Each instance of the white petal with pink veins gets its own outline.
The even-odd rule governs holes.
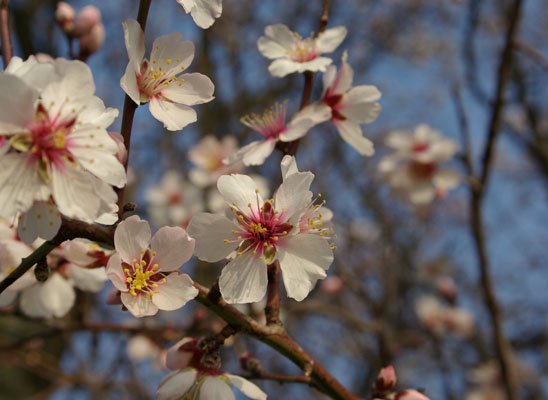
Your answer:
[[[326,239],[314,234],[299,234],[288,239],[282,248],[278,248],[278,257],[282,273],[283,280],[288,296],[298,301],[302,301],[314,287],[318,279],[322,279],[326,277],[325,271],[329,268],[333,260],[333,252]]]
[[[124,74],[120,80],[120,86],[124,91],[137,105],[141,104],[141,100],[140,95],[139,88],[137,80],[137,76],[138,70],[136,70],[133,64],[129,63],[127,66]]]
[[[194,369],[188,369],[186,370],[174,371],[169,374],[160,381],[156,395],[156,400],[179,400],[192,386],[196,382],[197,371]]]
[[[234,243],[228,243],[223,240],[236,240],[237,234],[231,232],[240,228],[222,215],[204,213],[200,213],[192,217],[187,229],[189,233],[196,241],[194,254],[201,260],[209,262],[217,262],[227,257],[238,245]]]
[[[347,52],[345,51],[341,59],[341,65],[337,74],[336,67],[329,67],[323,78],[324,88],[324,96],[327,89],[330,95],[335,95],[344,93],[351,89],[353,79],[354,71],[346,61],[347,59]]]
[[[122,260],[128,263],[131,263],[133,259],[139,260],[141,255],[141,250],[147,249],[150,242],[151,236],[150,226],[147,221],[141,220],[138,216],[134,215],[126,219],[119,224],[114,235],[114,242],[116,250],[119,254]]]
[[[166,73],[163,77],[167,77],[175,75],[181,72],[190,65],[194,57],[194,52],[195,52],[193,43],[189,41],[182,41],[182,37],[180,33],[176,32],[171,33],[171,34],[158,37],[154,42],[150,58],[150,67],[156,71],[161,71]]]
[[[235,258],[223,268],[219,281],[220,292],[227,303],[251,303],[259,301],[263,298],[266,292],[267,284],[267,269],[265,261],[253,255],[251,251],[246,254],[239,256]]]
[[[249,176],[240,174],[232,174],[230,175],[224,175],[219,178],[217,182],[217,187],[219,191],[229,205],[233,205],[233,203],[243,211],[248,210],[248,204],[256,205],[258,201],[260,207],[262,206],[264,201],[260,194],[255,193],[258,189],[257,185]]]
[[[266,400],[267,396],[260,388],[253,383],[239,376],[226,373],[224,376],[228,378],[232,384],[238,388],[241,392],[249,398],[255,400]]]
[[[133,316],[138,317],[142,317],[154,315],[159,311],[158,307],[149,300],[147,299],[145,295],[133,295],[129,293],[123,292],[120,297],[123,304],[130,312]]]
[[[130,63],[133,67],[133,71],[139,71],[140,64],[144,56],[145,51],[144,34],[139,23],[133,19],[128,19],[122,23],[123,28],[124,32],[124,38],[127,51]]]
[[[172,131],[180,130],[189,124],[197,121],[197,116],[195,111],[186,105],[176,104],[160,98],[153,97],[150,102],[149,108],[151,113],[155,118],[163,123],[165,128]]]
[[[64,250],[64,254],[67,260],[72,263],[82,266],[87,266],[94,262],[95,258],[88,255],[88,253],[91,249],[91,242],[86,241],[82,239],[75,239],[70,241],[65,245]]]
[[[358,123],[348,120],[335,120],[334,122],[336,126],[339,133],[344,140],[361,154],[361,155],[370,156],[374,154],[374,147],[372,142],[368,139],[364,137],[361,129]]]
[[[175,102],[187,105],[193,105],[202,104],[210,101],[213,99],[214,85],[208,77],[199,73],[191,73],[189,74],[183,74],[179,76],[177,81],[173,81],[161,91],[161,95],[165,98]]]
[[[343,26],[340,26],[325,30],[323,33],[320,33],[316,41],[316,46],[317,50],[321,53],[329,53],[334,51],[342,42],[345,38],[347,34],[347,29]]]
[[[315,175],[310,172],[297,172],[286,177],[286,178],[280,186],[275,195],[275,210],[279,212],[282,215],[286,215],[290,224],[294,225],[298,219],[306,210],[307,205],[311,202],[312,197],[312,193],[309,189]]]
[[[381,94],[375,86],[365,85],[352,88],[349,92],[345,94],[340,105],[340,113],[351,120],[358,123],[369,123],[375,120],[381,112],[381,107],[378,103],[374,102],[380,98]]]
[[[160,283],[157,291],[152,296],[152,302],[161,310],[171,311],[181,308],[190,300],[194,299],[198,295],[198,290],[193,285],[193,281],[187,274],[175,272],[167,276],[165,283]]]
[[[25,243],[30,244],[34,242],[39,237],[45,240],[50,240],[56,235],[59,230],[62,221],[56,206],[48,203],[49,202],[35,202],[29,210],[22,214],[21,218],[18,223],[17,230],[20,237]]]
[[[106,272],[108,279],[110,279],[114,286],[119,290],[123,292],[127,292],[128,291],[126,283],[126,277],[121,264],[122,260],[117,252],[110,257],[106,268]]]
[[[0,97],[0,134],[10,134],[28,132],[25,127],[30,122],[34,120],[34,103],[39,94],[35,89],[28,85],[21,79],[15,76],[4,73],[0,75],[0,86],[3,94],[9,94]]]
[[[200,400],[235,400],[235,396],[231,388],[224,380],[214,377],[207,377],[204,381],[201,386],[200,393]]]
[[[5,218],[13,217],[19,211],[23,212],[29,209],[33,203],[37,193],[40,189],[42,182],[38,174],[38,170],[33,166],[28,165],[24,155],[12,153],[6,154],[0,157],[0,217]]]
[[[191,258],[195,247],[195,240],[189,236],[183,228],[179,227],[162,227],[156,232],[151,241],[151,249],[157,253],[153,258],[153,262],[159,264],[159,271],[172,271],[177,269]]]
[[[304,108],[296,114],[287,126],[287,128],[279,137],[281,141],[286,142],[295,140],[305,136],[310,129],[315,126],[330,119],[332,114],[330,107],[323,103],[314,103]]]
[[[108,278],[104,267],[96,268],[91,268],[91,269],[78,266],[73,264],[69,264],[68,269],[68,274],[75,286],[81,290],[94,293],[99,292],[103,287]]]

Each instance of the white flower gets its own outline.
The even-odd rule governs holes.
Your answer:
[[[186,227],[193,214],[203,211],[203,202],[202,191],[193,185],[185,181],[179,173],[173,169],[165,173],[159,184],[149,188],[146,193],[146,198],[148,202],[148,206],[147,211],[152,221],[156,226],[169,225],[176,225]]]
[[[129,62],[124,75],[121,79],[120,85],[129,97],[137,104],[143,104],[150,101],[150,112],[155,118],[163,123],[165,128],[172,131],[180,130],[197,120],[196,112],[188,106],[210,102],[213,98],[214,85],[208,77],[199,73],[180,74],[191,64],[194,57],[194,45],[188,41],[183,41],[179,33],[161,36],[154,41],[150,59],[144,59],[144,34],[138,22],[132,19],[127,19],[123,24],[126,46],[129,58]]]
[[[267,396],[260,388],[242,377],[222,372],[215,368],[203,366],[200,361],[204,353],[198,350],[196,346],[196,340],[191,338],[184,338],[169,349],[167,353],[166,362],[167,366],[174,371],[161,380],[156,395],[156,400],[176,400],[180,399],[191,400],[236,400],[231,386],[236,386],[244,395],[253,400],[266,400]]]
[[[194,247],[194,241],[181,227],[164,227],[158,230],[152,239],[149,224],[136,216],[131,216],[119,224],[115,232],[114,239],[116,253],[110,257],[107,267],[107,275],[117,289],[121,291],[121,300],[125,307],[136,317],[142,317],[156,314],[159,309],[169,311],[179,309],[196,296],[198,292],[189,276],[178,271],[179,267],[191,258]]]
[[[105,108],[102,101],[93,95],[95,88],[90,69],[83,62],[59,59],[47,64],[39,64],[32,58],[24,63],[17,59],[7,69],[11,73],[0,73],[0,86],[2,90],[0,97],[0,133],[10,145],[9,150],[0,155],[0,217],[13,217],[19,212],[26,212],[37,202],[54,203],[61,214],[91,222],[116,210],[116,195],[111,185],[123,187],[127,181],[123,165],[116,158],[117,144],[108,134],[106,129],[118,115],[117,109]],[[42,218],[41,222],[58,226],[58,221]],[[48,231],[49,240],[56,232],[44,226],[41,231]],[[39,208],[47,207],[42,203],[35,206]],[[38,220],[39,211],[33,210]]]
[[[287,103],[276,103],[261,116],[254,114],[244,116],[240,121],[245,125],[258,132],[263,136],[263,140],[253,142],[243,147],[229,157],[226,161],[229,164],[242,160],[245,165],[259,165],[263,164],[265,160],[273,151],[278,141],[287,142],[293,141],[301,138],[314,126],[328,120],[331,116],[331,110],[325,105],[320,103],[312,104],[300,110],[286,125]]]
[[[188,153],[188,157],[195,166],[189,173],[189,177],[191,182],[200,187],[205,187],[214,184],[221,175],[240,172],[243,168],[242,163],[234,163],[230,165],[224,165],[223,160],[227,158],[238,149],[236,140],[233,136],[227,135],[220,141],[215,137],[211,135],[207,135],[196,145],[191,148]]]
[[[220,261],[236,251],[237,256],[225,266],[219,279],[220,290],[223,297],[228,303],[247,303],[260,301],[265,294],[267,286],[267,264],[279,260],[283,279],[288,296],[299,301],[303,300],[313,288],[317,280],[326,277],[326,271],[333,260],[333,251],[328,242],[317,234],[302,233],[299,228],[300,219],[312,205],[312,194],[309,189],[314,176],[311,172],[296,172],[286,177],[272,200],[263,200],[255,183],[249,176],[236,174],[220,176],[217,187],[234,214],[233,220],[221,215],[199,214],[193,217],[189,225],[189,232],[197,240],[195,254],[199,259],[210,262]]]
[[[414,133],[403,131],[394,131],[387,137],[387,145],[397,151],[383,158],[379,165],[379,171],[388,181],[394,190],[402,192],[408,196],[410,201],[415,204],[424,204],[430,202],[437,196],[443,196],[449,190],[457,186],[461,179],[459,174],[452,170],[439,169],[439,164],[452,158],[457,150],[457,145],[453,140],[444,138],[440,132],[426,125],[422,124],[415,128]]]
[[[322,102],[331,107],[332,113],[331,119],[341,136],[346,142],[357,150],[360,154],[369,156],[374,154],[373,143],[368,139],[364,137],[359,124],[369,123],[376,120],[381,110],[381,106],[376,102],[382,95],[375,86],[367,85],[363,85],[352,87],[353,74],[353,70],[347,62],[347,54],[345,50],[342,57],[341,66],[338,72],[335,66],[329,66],[326,72],[323,76],[323,88]]]
[[[471,337],[475,330],[475,321],[473,315],[467,310],[457,307],[444,305],[435,296],[424,296],[416,302],[415,307],[417,315],[421,323],[435,335],[440,336],[449,331],[463,338]]]
[[[184,9],[187,14],[190,13],[195,23],[203,29],[209,28],[215,21],[215,19],[220,17],[222,12],[222,0],[176,0]]]
[[[270,59],[274,59],[268,69],[273,76],[282,77],[295,72],[301,73],[307,71],[320,71],[325,72],[326,68],[333,62],[330,58],[320,56],[320,54],[333,52],[343,41],[347,33],[346,27],[340,26],[328,29],[315,38],[312,37],[304,39],[296,33],[291,31],[288,27],[282,24],[269,25],[265,29],[265,36],[258,39],[258,48],[262,55]]]

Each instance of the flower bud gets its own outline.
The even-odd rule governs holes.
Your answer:
[[[262,366],[258,358],[257,358],[250,352],[246,352],[239,358],[240,365],[243,370],[251,372],[252,374],[259,375],[263,372]]]
[[[81,60],[85,60],[92,54],[98,51],[101,47],[104,42],[105,38],[105,29],[103,24],[100,23],[93,26],[90,32],[79,39],[80,57]]]
[[[393,389],[396,384],[397,379],[395,371],[393,366],[389,365],[381,370],[377,378],[374,383],[374,394],[378,396],[383,396],[389,393]]]
[[[86,6],[79,12],[76,18],[74,31],[74,35],[78,37],[84,36],[90,32],[94,26],[101,23],[101,14],[98,8],[91,6]]]
[[[127,158],[127,150],[124,144],[124,140],[122,135],[120,133],[116,132],[108,132],[109,136],[117,143],[118,147],[118,151],[116,154],[116,158],[123,164],[126,162]]]
[[[187,367],[194,354],[197,350],[196,346],[197,342],[197,339],[186,337],[188,338],[184,338],[169,348],[166,355],[166,366],[171,370],[175,370]]]
[[[455,302],[457,295],[457,289],[454,281],[451,277],[445,276],[438,279],[436,285],[438,291],[445,299],[451,303]]]
[[[431,400],[423,394],[415,390],[411,389],[407,389],[399,392],[395,395],[394,400]]]
[[[343,280],[336,276],[330,276],[321,282],[320,286],[320,290],[325,294],[329,296],[336,296],[340,295],[344,288]]]
[[[63,31],[67,34],[71,34],[74,30],[75,25],[74,22],[75,12],[74,8],[67,3],[62,1],[57,4],[56,12],[55,13],[55,17],[59,25]]]

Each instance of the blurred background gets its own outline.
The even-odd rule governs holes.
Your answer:
[[[375,85],[382,93],[382,112],[376,121],[361,128],[375,143],[376,155],[364,158],[342,140],[331,123],[313,128],[301,142],[297,154],[298,169],[315,173],[314,192],[321,192],[333,214],[333,225],[338,236],[334,265],[303,303],[282,297],[282,320],[290,335],[329,370],[340,382],[360,397],[370,398],[372,383],[381,367],[394,364],[400,388],[423,388],[431,399],[501,400],[506,399],[493,336],[493,323],[485,304],[474,240],[470,230],[470,179],[427,206],[416,206],[393,194],[377,173],[378,160],[390,152],[384,144],[387,133],[396,129],[410,130],[424,122],[459,143],[459,155],[447,165],[466,176],[463,137],[470,136],[473,170],[478,171],[487,133],[512,1],[474,0],[331,0],[328,28],[344,24],[349,31],[346,40],[331,56],[338,67],[344,49],[354,70],[354,85]],[[131,182],[126,197],[138,205],[136,212],[156,226],[187,223],[193,212],[215,209],[214,185],[194,184],[188,175],[196,166],[188,152],[207,135],[220,140],[231,135],[239,147],[260,137],[239,122],[243,114],[261,113],[275,102],[287,99],[289,116],[298,110],[304,77],[294,74],[280,80],[267,72],[269,61],[258,52],[256,43],[267,24],[283,23],[305,37],[318,29],[323,0],[223,0],[223,14],[208,31],[198,28],[175,0],[152,0],[146,34],[147,57],[155,37],[176,31],[196,45],[196,56],[188,71],[208,75],[215,84],[215,101],[195,107],[199,121],[178,132],[166,132],[144,105],[136,111],[130,156]],[[501,326],[511,346],[512,369],[519,382],[519,399],[548,399],[548,290],[548,199],[548,10],[543,0],[526,0],[516,34],[496,153],[482,208],[490,273],[500,308]],[[28,319],[15,303],[0,312],[0,399],[152,399],[159,380],[169,372],[162,365],[162,352],[181,337],[216,333],[224,323],[194,301],[180,310],[138,320],[105,300],[112,287],[109,281],[98,295],[78,291],[76,304],[67,316],[52,320]],[[86,60],[94,74],[98,95],[107,105],[122,110],[124,95],[118,83],[128,63],[121,22],[137,16],[138,0],[68,1],[77,11],[90,4],[100,9],[106,34],[105,44]],[[55,21],[56,0],[10,0],[11,26],[16,56],[44,53],[56,57],[69,57],[69,43]],[[267,346],[245,335],[238,335],[223,348],[223,370],[243,374],[237,358],[250,350],[268,372],[299,374],[298,368]],[[325,396],[305,385],[260,381],[258,385],[274,399],[319,399]],[[281,182],[279,163],[283,154],[276,152],[260,167],[245,170],[263,177],[272,192]],[[183,267],[199,283],[211,286],[222,267],[195,261]],[[261,320],[262,307],[248,304],[241,309]],[[322,85],[320,73],[314,81],[312,101],[320,98]],[[120,130],[121,116],[110,130]]]

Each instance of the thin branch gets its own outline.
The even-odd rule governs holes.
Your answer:
[[[516,40],[514,44],[517,49],[528,56],[532,59],[544,69],[548,71],[548,58],[544,56],[541,52],[520,40]]]
[[[296,375],[287,375],[272,373],[260,372],[262,373],[254,374],[243,375],[244,378],[251,380],[271,380],[276,381],[280,383],[300,383],[309,385],[313,386],[314,384],[310,376]]]
[[[9,63],[12,57],[13,53],[13,49],[9,27],[9,0],[0,0],[0,35],[2,46],[2,53],[4,68],[5,69]]]
[[[267,271],[268,279],[267,296],[267,300],[265,308],[265,313],[267,325],[280,324],[279,318],[280,304],[279,284],[280,280],[280,265],[277,259],[274,263],[268,265],[268,273]]]

